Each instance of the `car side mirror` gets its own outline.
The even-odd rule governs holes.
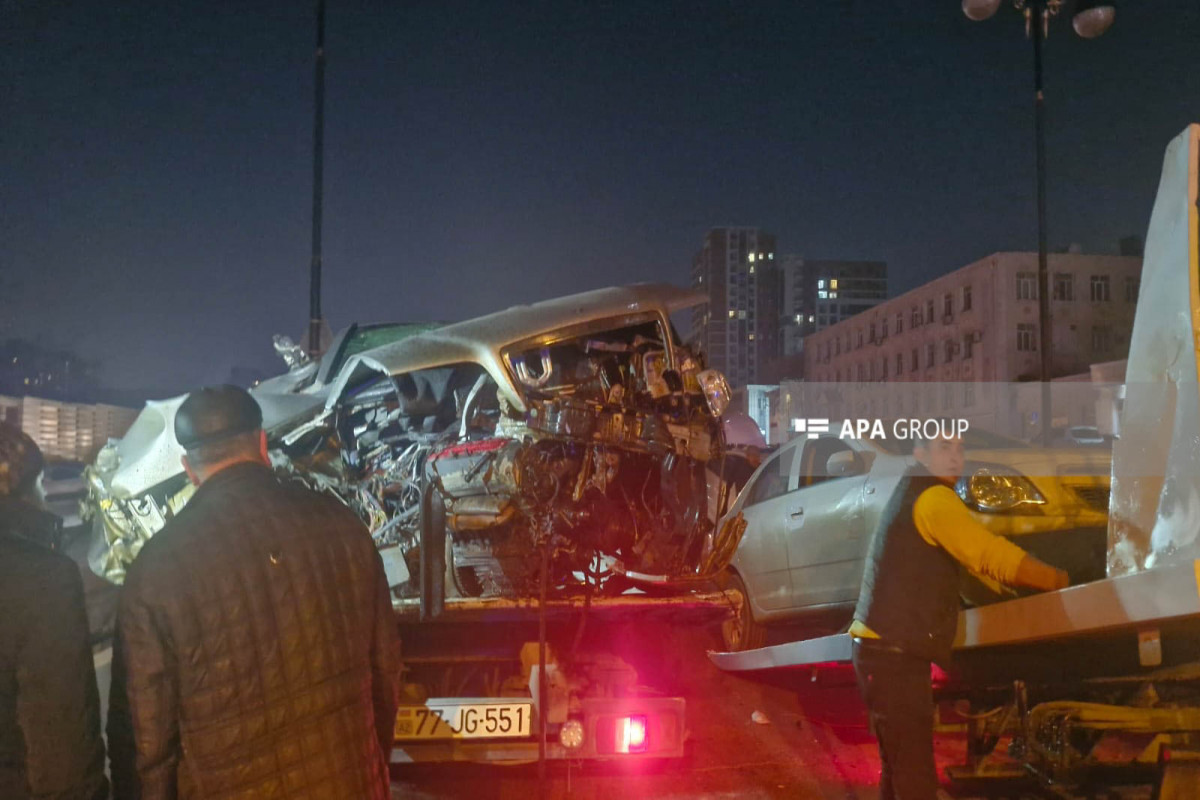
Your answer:
[[[855,452],[845,450],[832,454],[826,462],[826,474],[831,478],[849,477],[862,474],[866,471],[861,460]]]

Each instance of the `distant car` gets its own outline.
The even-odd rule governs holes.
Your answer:
[[[724,646],[731,651],[763,646],[770,626],[781,623],[801,624],[813,631],[836,632],[848,624],[857,599],[868,545],[884,508],[912,460],[909,441],[838,438],[839,425],[830,425],[830,433],[815,438],[798,437],[784,444],[758,468],[722,521],[723,526],[741,514],[747,528],[723,578],[728,589],[743,595],[742,612],[723,626]],[[1029,552],[1068,571],[1074,584],[1104,578],[1110,465],[1108,453],[1038,448],[979,430],[970,430],[965,437],[968,465],[957,491],[991,532],[1011,538]],[[982,604],[1003,597],[972,577],[963,583],[964,602]]]
[[[47,506],[51,512],[62,518],[64,528],[72,528],[82,524],[80,503],[87,496],[87,485],[84,476],[85,464],[72,461],[48,463],[45,469],[42,482]]]
[[[1074,426],[1068,428],[1063,439],[1063,444],[1069,446],[1112,446],[1112,437],[1101,433],[1097,427],[1091,426]]]

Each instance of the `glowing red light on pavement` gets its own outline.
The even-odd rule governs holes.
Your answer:
[[[647,748],[647,721],[645,716],[638,715],[622,718],[618,724],[618,734],[617,751],[623,753],[638,753],[645,752]]]

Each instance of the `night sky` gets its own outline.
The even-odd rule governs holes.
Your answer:
[[[814,257],[885,259],[895,294],[999,249],[1036,249],[1032,125],[1032,55],[1019,17],[1009,5],[986,24],[967,21],[955,0],[755,3],[413,3],[328,1],[325,193],[325,315],[335,330],[353,321],[459,320],[517,303],[606,285],[649,280],[687,284],[692,256],[712,225],[759,225],[778,235],[779,250]],[[301,338],[308,312],[315,2],[67,2],[0,0],[0,337],[21,336],[95,358],[107,385],[174,392],[225,379],[234,365],[282,371],[269,343],[276,331]],[[1167,141],[1200,115],[1200,3],[1120,3],[1114,27],[1100,40],[1081,41],[1064,18],[1054,20],[1047,53],[1050,247],[1078,242],[1089,252],[1113,252],[1121,235],[1144,235]]]

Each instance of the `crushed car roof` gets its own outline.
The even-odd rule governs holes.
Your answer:
[[[326,404],[332,405],[348,385],[355,383],[368,372],[392,375],[454,363],[473,362],[482,364],[495,376],[506,375],[499,353],[510,345],[566,328],[623,315],[637,315],[660,311],[670,314],[706,302],[703,293],[666,284],[647,284],[604,288],[515,307],[480,317],[449,325],[365,352],[351,359],[337,378]],[[503,387],[516,407],[523,407],[523,400],[511,385]]]

